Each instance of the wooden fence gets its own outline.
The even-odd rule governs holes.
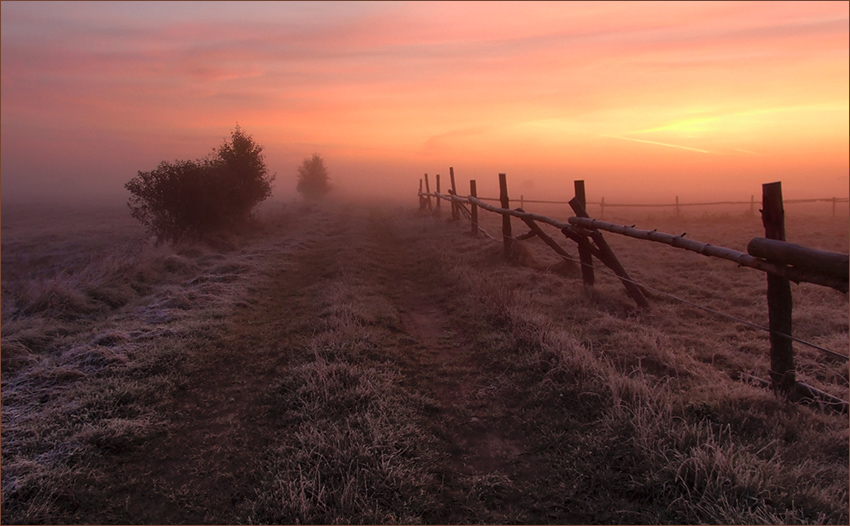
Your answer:
[[[420,182],[419,197],[420,210],[433,209],[431,198],[436,198],[436,209],[444,199],[451,204],[452,220],[459,220],[461,212],[471,220],[471,233],[476,236],[482,230],[478,223],[478,208],[502,215],[502,236],[504,257],[510,258],[513,240],[537,237],[561,256],[570,259],[565,250],[537,224],[544,223],[558,228],[565,237],[577,244],[584,287],[593,287],[594,281],[593,258],[604,264],[620,279],[628,294],[641,309],[650,307],[647,290],[631,278],[604,238],[601,230],[643,240],[658,242],[711,257],[726,259],[766,273],[770,343],[771,381],[753,379],[794,400],[816,402],[821,405],[844,413],[850,412],[849,403],[796,380],[792,342],[797,341],[815,347],[846,360],[847,356],[818,347],[793,337],[791,324],[792,302],[790,282],[808,282],[828,287],[847,293],[850,256],[803,247],[785,241],[784,203],[797,202],[832,201],[834,207],[837,199],[783,201],[780,182],[763,184],[761,210],[765,236],[751,239],[746,253],[685,238],[685,234],[675,235],[609,223],[587,216],[584,181],[574,181],[575,197],[567,202],[575,214],[565,222],[525,211],[523,206],[511,210],[506,174],[499,174],[500,195],[497,206],[486,203],[486,199],[477,196],[476,180],[470,180],[470,194],[464,198],[457,194],[454,170],[450,168],[451,187],[446,195],[440,192],[440,179],[437,175],[435,192],[431,192],[427,173]],[[527,233],[514,237],[511,230],[510,217],[518,217],[531,229]],[[533,203],[560,204],[556,201],[526,201],[522,199],[520,204]],[[715,204],[746,204],[735,202],[724,202]],[[677,200],[676,206],[686,206]]]

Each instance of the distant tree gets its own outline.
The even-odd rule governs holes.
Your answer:
[[[140,172],[124,186],[131,194],[128,203],[132,216],[142,222],[158,240],[175,242],[188,237],[198,238],[215,232],[245,224],[252,218],[254,207],[271,195],[271,184],[275,176],[268,174],[261,147],[237,125],[229,140],[217,148],[205,159],[193,161],[162,162],[154,171]]]
[[[329,181],[329,174],[322,157],[315,152],[312,157],[306,158],[298,168],[298,174],[297,191],[301,193],[306,199],[319,199],[325,196],[330,190]]]

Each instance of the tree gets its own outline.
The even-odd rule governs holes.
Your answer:
[[[195,161],[162,162],[154,171],[140,172],[124,186],[131,194],[128,203],[132,216],[144,224],[159,242],[166,240],[176,242],[187,237],[199,238],[218,231],[243,225],[252,218],[254,207],[271,195],[271,184],[275,176],[268,174],[261,147],[237,125],[231,136],[231,140],[213,151],[207,158]]]
[[[270,176],[264,162],[263,148],[259,145],[237,125],[231,136],[230,142],[226,142],[218,148],[213,150],[213,154],[205,162],[218,177],[217,183],[224,192],[225,208],[234,221],[241,222],[249,218],[254,207],[271,195],[271,183],[274,179],[274,175]]]
[[[318,153],[314,153],[312,157],[306,158],[298,168],[298,176],[297,191],[301,193],[308,199],[319,199],[325,196],[330,190],[329,181],[329,175],[323,159]]]

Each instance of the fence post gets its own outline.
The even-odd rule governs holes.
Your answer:
[[[455,180],[454,172],[452,167],[450,167],[450,180],[452,195],[457,195]],[[454,199],[452,201],[452,220],[455,221],[459,220],[459,215],[458,206]]]
[[[767,273],[767,295],[769,314],[770,342],[771,346],[770,357],[772,386],[776,392],[791,393],[796,383],[792,344],[792,340],[776,333],[780,333],[790,336],[792,332],[792,299],[789,279]],[[784,213],[781,186],[781,182],[763,184],[762,218],[766,238],[785,241]]]
[[[601,197],[600,204],[600,219],[604,219],[604,210],[605,206],[604,197]]]
[[[510,216],[506,214],[502,214],[502,224],[504,248],[504,257],[509,259],[511,252],[511,244],[512,238]],[[507,191],[506,174],[500,172],[499,176],[500,194],[500,199],[501,207],[505,209],[510,209],[510,203]]]
[[[470,202],[471,216],[471,222],[472,234],[476,237],[478,234],[479,229],[478,222],[478,208],[476,204]],[[470,195],[473,197],[477,197],[476,180],[470,180]]]
[[[620,278],[629,295],[634,299],[638,306],[644,308],[649,307],[648,303],[641,286],[635,284],[615,255],[601,233],[593,227],[590,231],[590,237],[594,242],[597,249],[596,254],[598,259],[614,271],[616,275]],[[578,198],[575,198],[569,203],[577,217],[590,218],[582,205],[578,202]],[[578,245],[589,249],[589,244],[586,237],[583,241]]]
[[[419,186],[419,211],[424,210],[426,201],[425,202],[425,198],[422,194],[423,190],[423,181],[420,177]]]
[[[440,193],[440,174],[436,174],[436,193]],[[442,199],[437,197],[436,202],[436,209],[439,210],[441,209],[441,203]]]
[[[592,253],[580,243],[578,248],[581,266],[581,270],[583,281],[585,287],[592,287],[595,280],[593,268]],[[586,197],[584,184],[584,180],[574,180],[575,197],[584,209],[586,209]]]
[[[428,175],[426,172],[424,177],[425,179],[426,193],[430,194],[430,187],[429,182]],[[430,195],[429,195],[427,197],[427,206],[429,211],[433,210],[432,209],[432,204]]]

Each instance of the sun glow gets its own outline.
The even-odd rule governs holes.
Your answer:
[[[465,173],[488,177],[507,170],[536,181],[538,191],[564,187],[564,180],[581,173],[591,187],[608,193],[644,176],[676,188],[748,194],[759,179],[784,180],[799,192],[845,195],[848,191],[848,19],[847,3],[572,3],[325,3],[213,4],[204,12],[166,3],[48,4],[2,3],[2,170],[7,196],[122,191],[123,183],[138,170],[151,168],[162,159],[197,158],[238,123],[264,145],[270,170],[278,173],[277,192],[293,196],[295,168],[304,157],[318,151],[326,157],[339,189],[397,195],[415,185],[419,173],[463,166]]]

